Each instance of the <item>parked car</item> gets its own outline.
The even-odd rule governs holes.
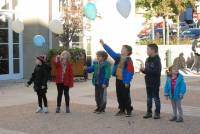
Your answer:
[[[185,22],[180,22],[179,27],[180,25],[180,30],[183,31],[184,31],[189,29],[189,25]]]
[[[200,36],[200,28],[190,28],[190,29],[185,31],[181,33],[181,38],[184,39],[191,39],[192,40],[199,36]]]
[[[138,38],[142,40],[147,39],[152,39],[152,31],[151,29],[148,33],[144,34],[142,34],[138,35]],[[158,38],[163,38],[163,29],[161,28],[156,29],[154,31],[155,37],[158,36],[160,37]]]
[[[180,22],[179,25],[180,31],[182,32],[189,29],[189,28],[194,28],[192,27],[191,27],[192,25],[191,26],[189,25],[185,22]],[[171,29],[176,29],[177,31],[177,24],[173,24],[171,27]]]

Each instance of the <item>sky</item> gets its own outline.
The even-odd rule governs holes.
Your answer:
[[[97,20],[92,21],[92,45],[95,45],[94,50],[97,50],[96,45],[97,47],[99,46],[94,44],[100,43],[99,42],[99,38],[103,38],[105,42],[107,42],[110,46],[115,47],[118,51],[120,50],[122,45],[127,44],[131,45],[135,45],[136,38],[138,34],[142,27],[142,23],[144,22],[144,18],[135,15],[134,2],[135,4],[134,0],[131,0],[132,8],[131,12],[128,18],[126,19],[121,16],[116,7],[117,0],[96,0],[97,12],[101,15],[102,19],[98,18],[95,19]]]

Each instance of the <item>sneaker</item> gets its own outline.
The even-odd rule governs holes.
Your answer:
[[[99,108],[96,108],[93,113],[97,113],[99,110]]]
[[[126,117],[132,117],[132,111],[128,111]]]
[[[181,123],[185,121],[182,119],[184,118],[180,117],[176,120],[177,123]]]
[[[148,112],[142,117],[145,119],[152,118],[152,113],[148,113]]]
[[[121,110],[114,115],[116,116],[121,116],[125,115],[125,112]]]
[[[70,113],[70,108],[68,107],[66,107],[66,113]]]
[[[42,108],[40,107],[38,107],[35,112],[36,113],[41,113],[42,112]]]
[[[44,107],[43,110],[44,113],[48,113],[48,108],[46,107]]]
[[[60,113],[60,107],[57,107],[56,109],[56,113]]]
[[[100,114],[106,113],[105,112],[105,110],[100,110],[95,113]]]
[[[176,121],[178,119],[176,118],[178,117],[174,116],[168,121]]]
[[[156,113],[155,112],[154,119],[160,119],[160,114]]]

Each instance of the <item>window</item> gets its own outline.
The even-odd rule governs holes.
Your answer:
[[[1,19],[0,17],[0,75],[4,74],[8,74],[9,72],[9,54],[8,39],[8,22],[7,18],[3,15],[0,15]]]

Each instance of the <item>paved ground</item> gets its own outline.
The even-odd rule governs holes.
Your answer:
[[[160,92],[162,103],[162,120],[152,120],[154,119],[146,120],[142,119],[142,115],[144,114],[146,107],[145,103],[146,101],[145,88],[143,76],[137,74],[134,79],[132,89],[133,105],[135,110],[134,112],[134,116],[130,118],[113,116],[117,110],[117,106],[114,85],[114,79],[111,80],[108,96],[108,108],[106,113],[102,115],[93,114],[92,112],[95,107],[94,96],[94,89],[91,83],[91,81],[75,83],[75,87],[70,91],[72,110],[72,114],[67,114],[63,113],[59,114],[55,114],[56,87],[54,83],[49,84],[48,96],[50,113],[48,114],[35,114],[34,111],[36,107],[36,97],[32,89],[24,87],[23,81],[0,81],[0,134],[71,134],[140,134],[170,134],[174,133],[181,134],[200,134],[200,130],[199,126],[200,122],[200,87],[200,78],[196,77],[187,77],[186,79],[188,87],[188,92],[183,102],[185,117],[185,122],[181,124],[173,123],[168,121],[171,111],[171,104],[163,99],[163,92],[164,77],[162,81],[161,94]]]

